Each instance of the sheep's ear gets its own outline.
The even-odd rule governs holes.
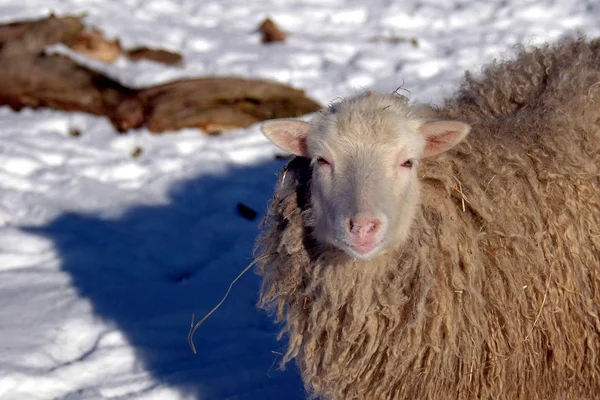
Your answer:
[[[293,154],[304,157],[308,157],[306,141],[311,129],[311,127],[309,123],[302,121],[287,119],[280,119],[267,122],[262,125],[261,129],[265,136],[277,146]]]
[[[435,155],[448,150],[453,147],[465,138],[469,133],[471,128],[469,125],[462,122],[449,120],[441,120],[443,121],[438,121],[426,123],[419,128],[420,133],[424,135],[426,139],[426,144],[423,156],[423,158]]]

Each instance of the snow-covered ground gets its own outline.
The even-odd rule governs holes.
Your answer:
[[[273,159],[277,151],[260,134],[257,126],[209,138],[192,129],[159,136],[140,130],[119,136],[104,118],[46,110],[15,112],[0,106],[0,399],[302,399],[303,387],[292,365],[284,372],[276,369],[282,346],[270,318],[254,308],[260,281],[250,272],[239,281],[223,306],[195,334],[197,356],[188,348],[187,335],[193,312],[197,319],[213,307],[239,272],[250,262],[253,243],[282,161]],[[508,53],[516,43],[536,44],[578,31],[592,37],[599,35],[600,3],[594,0],[492,1],[442,0],[371,1],[335,0],[61,0],[53,4],[43,0],[0,0],[0,23],[48,15],[87,12],[86,22],[119,39],[126,48],[141,45],[171,49],[185,55],[185,69],[120,59],[114,64],[84,61],[129,85],[144,86],[183,77],[217,75],[267,78],[295,86],[323,104],[369,87],[390,92],[402,84],[416,101],[437,101],[454,91],[465,69],[477,71],[484,63]],[[286,44],[261,45],[255,28],[268,15],[290,34]],[[247,221],[235,209],[239,201],[260,212],[256,221]],[[82,133],[77,138],[68,133],[75,128]]]

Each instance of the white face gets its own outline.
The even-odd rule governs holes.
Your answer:
[[[413,118],[405,102],[397,97],[367,93],[332,106],[317,115],[311,123],[292,120],[277,120],[265,123],[262,128],[265,135],[280,147],[297,155],[311,159],[313,170],[311,185],[311,201],[315,222],[314,234],[318,241],[332,245],[345,251],[349,256],[359,259],[371,259],[387,248],[399,246],[407,239],[419,199],[419,184],[416,168],[421,158],[437,154],[454,146],[468,134],[470,127],[462,122],[450,121],[439,121],[427,123]]]
[[[312,159],[313,175],[311,186],[311,199],[315,222],[315,235],[318,240],[340,248],[354,258],[370,259],[389,246],[396,246],[406,239],[418,202],[420,188],[415,168],[425,149],[425,138],[418,133],[415,126],[390,114],[389,118],[369,123],[339,120],[329,121],[324,117],[313,126],[313,130],[307,141],[308,156]]]

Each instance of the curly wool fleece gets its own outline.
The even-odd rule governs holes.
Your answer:
[[[422,188],[419,212],[411,227],[409,240],[398,248],[390,248],[372,260],[354,260],[339,250],[318,243],[311,234],[311,165],[307,159],[296,158],[282,171],[263,232],[257,243],[257,255],[265,256],[257,270],[263,277],[260,305],[276,314],[289,344],[283,363],[295,359],[310,395],[327,399],[520,399],[599,398],[600,388],[600,41],[569,40],[554,46],[520,51],[517,60],[490,65],[479,78],[468,74],[459,94],[440,107],[426,107],[440,117],[468,121],[473,129],[469,137],[446,154],[424,160],[418,168]],[[344,100],[335,107],[344,110]]]

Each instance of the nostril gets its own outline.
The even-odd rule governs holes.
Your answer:
[[[372,220],[367,224],[368,232],[373,233],[377,231],[379,227],[380,223],[380,221],[378,220]]]
[[[351,219],[348,222],[348,228],[349,232],[353,233],[357,233],[359,232],[361,227],[357,224]]]
[[[374,219],[362,217],[361,218],[349,219],[348,222],[348,231],[353,234],[374,234],[379,228],[382,222],[378,219]]]

